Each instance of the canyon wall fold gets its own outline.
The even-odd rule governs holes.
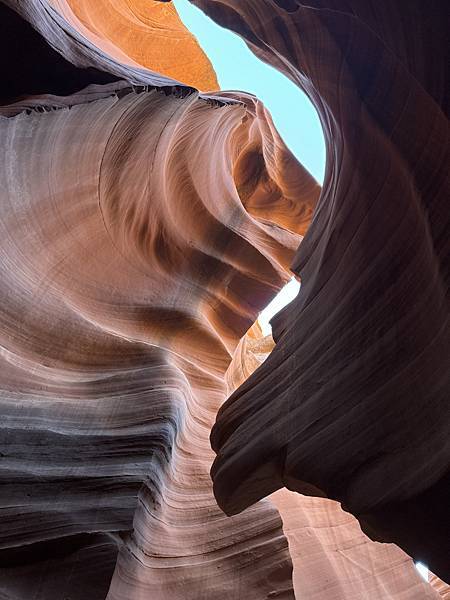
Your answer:
[[[430,585],[419,577],[411,558],[397,546],[370,540],[359,525],[374,539],[392,541],[443,577],[444,458],[445,338],[444,284],[446,122],[443,117],[443,69],[434,47],[440,45],[439,2],[430,16],[415,1],[405,16],[389,5],[276,2],[193,1],[219,22],[244,36],[254,51],[307,90],[317,106],[327,135],[328,166],[323,190],[285,146],[262,102],[246,92],[197,92],[218,87],[211,64],[169,3],[137,0],[2,0],[0,139],[4,154],[0,174],[0,597],[5,600],[216,600],[311,599],[418,600],[444,598],[448,587],[434,575]],[[274,340],[262,337],[256,316],[292,275],[291,265],[303,282],[299,297],[274,320]],[[416,45],[433,26],[434,41]]]
[[[226,394],[224,375],[236,345],[264,306],[289,277],[288,267],[313,211],[321,188],[285,148],[263,106],[253,96],[204,96],[140,67],[128,66],[102,53],[78,32],[68,35],[71,25],[52,11],[38,11],[33,3],[21,3],[20,10],[37,32],[6,7],[3,13],[17,35],[23,34],[32,61],[39,58],[34,78],[26,79],[30,67],[19,62],[4,96],[13,102],[0,106],[0,130],[5,159],[1,167],[2,196],[1,207],[1,467],[0,590],[3,598],[72,599],[193,598],[292,598],[292,564],[278,511],[268,500],[230,521],[220,510],[213,496],[209,471],[213,456],[208,437],[215,415]],[[45,33],[54,50],[38,34]]]
[[[293,565],[293,585],[296,598],[347,600],[351,598],[379,598],[438,599],[440,594],[444,596],[448,586],[434,576],[429,579],[431,586],[419,576],[411,558],[395,545],[373,542],[362,531],[356,518],[342,509],[338,502],[329,499],[307,496],[283,489],[276,492],[269,497],[279,511],[283,524],[283,530],[289,541],[289,550]],[[274,346],[272,336],[264,337],[257,322],[240,341],[226,374],[227,390],[229,395],[249,377],[268,357]]]
[[[449,504],[449,464],[448,419],[449,377],[448,292],[449,150],[446,2],[413,1],[408,4],[349,0],[277,1],[194,0],[195,4],[222,24],[240,33],[258,56],[280,69],[308,93],[321,117],[327,145],[327,169],[321,197],[309,229],[292,265],[303,283],[298,298],[274,320],[275,351],[222,407],[210,439],[218,455],[212,470],[216,498],[228,514],[234,514],[280,487],[340,501],[373,539],[395,542],[413,557],[427,564],[436,574],[448,579],[449,539],[444,527]]]

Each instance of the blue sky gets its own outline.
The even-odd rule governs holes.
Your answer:
[[[271,113],[277,128],[286,143],[296,156],[318,181],[322,184],[325,162],[325,146],[320,121],[314,108],[305,94],[294,84],[283,75],[257,58],[237,35],[220,27],[187,0],[172,0],[183,22],[196,37],[214,66],[222,90],[239,90],[252,93],[262,100]]]

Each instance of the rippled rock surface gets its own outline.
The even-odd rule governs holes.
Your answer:
[[[5,159],[0,166],[0,597],[10,600],[436,599],[448,588],[434,576],[432,589],[415,571],[411,558],[394,545],[373,542],[361,530],[355,516],[372,537],[397,543],[441,576],[444,362],[443,258],[445,121],[440,108],[442,77],[437,53],[432,70],[426,43],[414,53],[406,41],[420,35],[414,14],[402,21],[392,7],[385,18],[412,30],[397,47],[392,39],[388,61],[378,46],[386,32],[378,14],[298,7],[295,2],[196,2],[229,28],[241,30],[254,49],[310,91],[324,119],[330,153],[324,190],[285,148],[263,104],[244,92],[198,93],[216,85],[215,72],[170,5],[148,1],[7,0],[0,4],[4,32],[1,63],[0,137]],[[258,313],[291,276],[291,264],[303,281],[299,298],[275,320],[276,347],[253,325]],[[379,56],[380,77],[363,85],[352,61]],[[222,404],[212,441],[219,454],[213,467],[215,500],[209,471],[215,457],[208,436]],[[184,79],[170,37],[183,41]],[[435,25],[434,41],[439,42],[439,21],[422,20],[422,29]],[[368,18],[377,41],[358,28]],[[283,490],[260,499],[283,485],[314,497]],[[426,114],[410,131],[411,114]]]

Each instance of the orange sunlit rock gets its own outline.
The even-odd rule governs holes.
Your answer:
[[[219,88],[214,70],[209,60],[194,37],[182,23],[172,3],[164,3],[153,0],[51,0],[52,5],[69,19],[79,29],[78,21],[86,28],[95,43],[120,60],[128,60],[200,90],[215,90]]]
[[[286,147],[260,100],[244,92],[201,93],[170,78],[177,70],[197,74],[195,52],[164,54],[171,72],[163,74],[160,52],[179,25],[168,3],[69,3],[65,0],[1,0],[0,173],[0,597],[17,600],[434,600],[448,597],[445,527],[446,409],[448,396],[444,262],[448,202],[443,60],[439,51],[444,11],[439,0],[430,14],[426,4],[411,0],[408,9],[389,0],[194,0],[223,25],[241,32],[255,52],[307,90],[320,113],[327,144],[327,168],[323,190]],[[264,338],[256,317],[293,273],[303,286],[294,301],[272,320],[273,336]],[[422,580],[411,558],[424,562],[443,579]]]

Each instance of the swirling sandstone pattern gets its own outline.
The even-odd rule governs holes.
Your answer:
[[[366,0],[260,0],[194,0],[214,18],[240,33],[259,56],[278,67],[307,91],[319,111],[326,137],[328,160],[323,192],[311,225],[292,266],[303,282],[299,296],[275,321],[276,349],[221,409],[211,440],[218,455],[212,471],[216,498],[227,513],[234,514],[283,485],[298,492],[338,499],[374,539],[393,541],[445,579],[449,577],[449,536],[444,526],[449,505],[448,446],[449,351],[447,289],[448,284],[449,162],[448,85],[446,79],[447,2],[413,0],[407,4]]]
[[[206,96],[172,81],[177,78],[201,89],[216,81],[207,61],[168,6],[149,2],[149,14],[140,0],[95,3],[90,0],[8,0],[0,5],[5,26],[0,137],[6,155],[0,171],[0,400],[2,419],[0,430],[0,597],[9,600],[148,600],[248,600],[308,598],[422,599],[440,596],[414,572],[411,559],[395,546],[371,542],[361,531],[356,520],[331,500],[305,497],[284,490],[230,518],[222,514],[213,497],[209,471],[214,457],[207,439],[217,411],[227,395],[250,376],[271,348],[271,340],[262,340],[256,325],[244,336],[259,311],[290,276],[287,272],[317,204],[320,188],[284,146],[262,104],[249,95],[223,92]],[[186,42],[186,80],[166,52],[164,33],[154,45],[154,21]],[[261,2],[255,14],[243,15],[248,23],[273,3]],[[286,316],[278,325],[277,338],[284,340],[279,330],[294,327]],[[325,211],[323,197],[310,232]],[[243,464],[248,460],[247,440],[241,439]],[[253,3],[239,3],[250,11]],[[227,483],[234,492],[234,477]]]
[[[291,561],[277,509],[267,500],[231,521],[216,507],[209,472],[213,457],[208,438],[217,409],[225,397],[224,375],[237,342],[267,302],[289,277],[287,270],[321,189],[284,147],[262,105],[249,96],[203,98],[187,87],[149,87],[161,77],[105,58],[96,64],[95,51],[82,36],[65,37],[67,22],[54,39],[57,21],[33,21],[32,3],[20,8],[40,30],[46,31],[58,50],[70,45],[64,56],[74,57],[75,68],[42,47],[43,65],[28,94],[21,88],[20,99],[1,108],[1,139],[6,155],[1,174],[1,402],[3,419],[1,434],[2,525],[0,529],[0,589],[3,598],[139,599],[286,598],[293,598]],[[43,68],[54,65],[74,75],[71,86],[87,75],[89,85],[64,96],[43,92],[48,80]],[[104,83],[106,68],[111,61],[113,82]],[[79,74],[82,63],[96,69]],[[134,85],[118,78],[125,71]],[[267,203],[280,209],[267,211]]]
[[[162,3],[152,0],[117,0],[113,3],[109,0],[50,0],[49,5],[53,7],[71,23],[77,31],[81,32],[97,46],[118,60],[135,66],[140,65],[201,90],[218,90],[218,84],[212,65],[193,37],[180,20],[172,4]]]

